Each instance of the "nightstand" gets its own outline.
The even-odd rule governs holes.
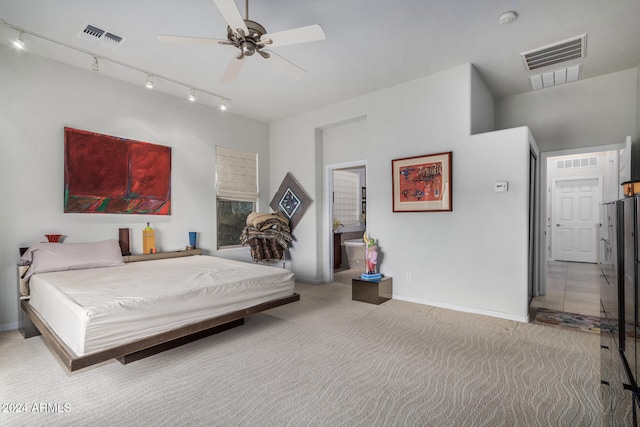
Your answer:
[[[352,279],[352,300],[353,300],[375,304],[380,304],[392,298],[392,277],[382,277],[381,279],[376,281],[357,278]]]
[[[20,332],[24,338],[29,338],[35,336],[40,335],[39,331],[25,313],[21,305],[23,299],[27,299],[29,297],[21,297],[20,290],[20,285],[22,281],[22,278],[28,269],[28,264],[19,263],[17,267],[18,273],[18,318],[18,327]]]

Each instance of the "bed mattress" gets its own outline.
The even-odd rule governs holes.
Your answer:
[[[294,275],[289,270],[207,256],[188,257],[129,263],[122,266],[37,274],[30,278],[30,305],[78,357],[196,322],[253,306],[270,300],[289,296],[294,293]]]

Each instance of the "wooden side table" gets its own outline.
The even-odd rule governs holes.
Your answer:
[[[375,304],[380,304],[392,298],[392,277],[382,277],[381,279],[376,281],[357,278],[352,279],[352,300],[360,301]]]

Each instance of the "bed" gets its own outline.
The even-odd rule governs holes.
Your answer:
[[[124,364],[242,324],[246,316],[299,300],[299,295],[294,293],[294,274],[285,269],[201,255],[199,250],[127,257],[121,257],[118,242],[114,240],[89,244],[40,244],[32,246],[21,259],[31,265],[21,267],[21,307],[28,319],[62,360],[66,367],[71,371],[114,358]]]

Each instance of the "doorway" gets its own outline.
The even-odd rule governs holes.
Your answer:
[[[543,177],[546,181],[546,196],[541,199],[545,216],[544,254],[543,261],[558,261],[598,263],[601,259],[598,240],[600,232],[600,204],[618,199],[618,183],[620,179],[620,159],[622,146],[593,147],[593,151],[579,150],[559,152],[555,155],[543,153]]]
[[[587,281],[574,279],[572,275],[575,269],[581,275],[589,275],[592,269],[599,270],[601,255],[598,241],[600,230],[600,206],[596,205],[595,212],[589,211],[590,215],[595,216],[596,238],[595,246],[596,258],[595,264],[580,262],[555,261],[554,245],[560,238],[554,234],[564,223],[553,218],[557,203],[556,186],[557,181],[592,179],[597,179],[596,190],[600,188],[600,195],[599,203],[605,203],[619,199],[620,182],[627,180],[630,167],[630,142],[628,137],[626,144],[619,144],[541,153],[541,187],[545,190],[540,200],[541,230],[539,250],[540,256],[539,274],[540,274],[539,288],[535,289],[531,306],[544,307],[562,302],[566,309],[575,309],[574,304],[584,299],[573,292],[592,292],[583,285]],[[567,271],[566,280],[556,276],[558,269]],[[566,282],[567,288],[558,289],[559,284],[563,286]],[[595,300],[599,302],[599,294],[594,293]],[[581,268],[589,270],[581,272]],[[571,203],[575,212],[576,207]],[[584,204],[588,204],[585,198]]]
[[[334,282],[334,272],[340,271],[348,274],[349,266],[349,250],[353,253],[353,247],[347,248],[344,241],[361,239],[366,227],[366,160],[326,165],[325,217],[329,222],[326,233],[325,245],[328,263],[325,263],[325,280]]]

